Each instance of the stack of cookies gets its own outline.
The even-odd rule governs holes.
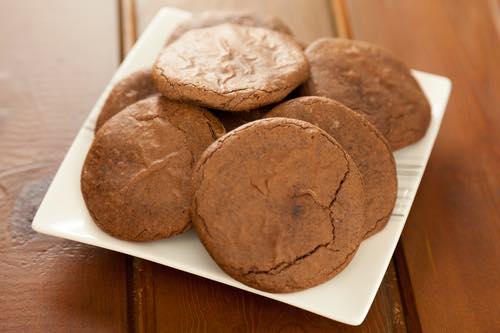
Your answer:
[[[385,50],[364,42],[332,38],[318,39],[304,49],[294,38],[289,28],[276,17],[244,13],[208,12],[193,17],[180,25],[167,41],[163,50],[152,67],[133,73],[116,84],[107,99],[97,120],[95,138],[83,166],[81,188],[88,209],[96,224],[107,233],[122,240],[149,241],[166,238],[183,232],[193,226],[209,254],[226,273],[249,286],[271,292],[291,292],[314,286],[331,278],[349,264],[362,240],[383,229],[389,219],[396,200],[397,186],[395,164],[392,151],[418,141],[425,133],[430,120],[430,107],[422,91],[406,66]]]

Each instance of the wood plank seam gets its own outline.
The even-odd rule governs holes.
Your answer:
[[[136,9],[135,0],[118,0],[118,11],[119,15],[118,19],[119,25],[119,32],[120,50],[121,62],[133,46],[137,38],[137,30]]]
[[[418,314],[412,285],[406,262],[404,251],[402,244],[399,241],[393,259],[401,298],[403,307],[403,312],[407,326],[409,332],[423,332]]]
[[[353,32],[350,17],[345,0],[328,0],[328,6],[330,10],[331,15],[334,19],[332,24],[337,36],[343,38],[349,38],[349,39],[353,38]]]
[[[128,328],[129,332],[136,332],[137,323],[135,314],[137,310],[135,303],[135,295],[134,288],[135,290],[134,276],[134,272],[133,261],[135,258],[131,256],[127,256],[126,261],[126,288],[127,314]]]
[[[156,332],[156,312],[154,299],[154,281],[152,273],[152,263],[142,259],[134,257],[128,257],[127,264],[127,298],[129,329],[132,332]]]

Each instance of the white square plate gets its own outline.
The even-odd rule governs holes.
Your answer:
[[[110,237],[99,229],[93,222],[86,208],[80,190],[80,174],[85,157],[93,139],[93,131],[96,118],[103,103],[114,83],[126,75],[138,69],[152,65],[167,37],[179,22],[191,15],[186,12],[165,7],[155,17],[121,65],[92,110],[69,150],[44,198],[34,219],[32,226],[36,231],[124,253],[178,269],[268,297],[347,324],[358,325],[363,321],[372,303],[391,258],[405,223],[439,129],[451,88],[451,83],[447,78],[415,71],[414,75],[420,83],[432,106],[432,120],[426,136],[417,143],[395,152],[399,186],[397,203],[391,218],[385,229],[363,242],[359,250],[348,267],[330,281],[308,290],[285,294],[272,294],[253,289],[234,280],[220,270],[207,253],[192,230],[184,234],[169,239],[145,243],[127,242]]]

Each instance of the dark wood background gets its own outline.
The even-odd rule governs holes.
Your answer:
[[[0,332],[47,332],[70,331],[107,332],[135,331],[142,332],[177,332],[181,331],[234,332],[496,332],[500,331],[500,185],[500,42],[500,3],[494,0],[407,0],[393,1],[353,0],[349,1],[265,0],[243,2],[234,0],[106,0],[68,1],[4,0],[0,2]],[[297,36],[306,43],[321,36],[338,34],[371,41],[392,50],[411,67],[448,76],[453,80],[453,91],[440,133],[400,243],[366,320],[360,327],[350,327],[274,301],[172,269],[109,251],[34,233],[30,226],[34,214],[59,164],[91,107],[137,37],[160,7],[166,5],[197,11],[213,8],[250,9],[276,14],[289,23]]]

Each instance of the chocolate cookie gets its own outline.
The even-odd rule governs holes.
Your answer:
[[[201,13],[195,14],[190,18],[179,24],[169,37],[166,43],[167,45],[178,39],[181,35],[190,30],[210,27],[226,23],[238,24],[244,26],[265,28],[289,35],[292,35],[290,28],[280,19],[276,16],[259,14],[250,12],[218,11],[207,11]]]
[[[380,132],[365,118],[340,103],[324,97],[311,96],[298,98],[279,104],[268,113],[265,117],[283,117],[304,120],[321,128],[338,141],[355,162],[363,179],[366,201],[366,214],[365,237],[372,235],[383,228],[389,219],[397,196],[397,183],[395,162],[389,145]]]
[[[128,107],[104,124],[98,132],[85,160],[81,177],[81,189],[87,207],[96,224],[107,233],[115,237],[126,240],[143,241],[160,239],[180,233],[189,228],[190,224],[189,214],[192,196],[191,181],[193,165],[207,146],[224,132],[222,126],[215,117],[202,108],[168,100],[157,95],[140,101]]]
[[[321,129],[303,121],[283,118],[262,119],[239,127],[216,141],[202,155],[193,174],[193,186],[195,190],[192,213],[193,224],[201,240],[212,257],[225,272],[241,282],[258,289],[273,292],[288,292],[304,289],[321,283],[333,277],[350,262],[362,238],[364,219],[364,193],[360,174],[354,162],[335,140]]]
[[[418,141],[425,133],[430,121],[430,106],[420,87],[406,66],[393,55],[381,48],[365,42],[335,38],[324,38],[317,40],[307,47],[306,53],[311,69],[311,78],[303,85],[303,94],[324,96],[339,101],[355,111],[365,115],[387,139],[393,149],[397,149]]]
[[[158,93],[152,81],[152,73],[151,69],[142,69],[134,72],[125,77],[114,86],[107,98],[96,121],[95,132],[109,119],[123,109],[128,106],[153,94]]]
[[[191,102],[211,108],[232,111],[243,111],[253,109],[279,101],[307,78],[309,74],[308,63],[300,47],[290,36],[266,29],[229,24],[224,24],[213,27],[188,31],[163,50],[153,68],[153,78],[158,89],[162,94],[172,99]]]

